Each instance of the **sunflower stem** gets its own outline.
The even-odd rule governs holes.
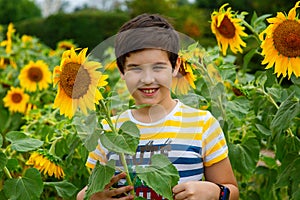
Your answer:
[[[246,27],[253,33],[255,37],[259,44],[260,42],[259,35],[258,34],[249,23],[244,20],[243,19],[243,23],[245,26]]]
[[[268,100],[275,106],[278,111],[279,107],[275,101],[272,97],[272,96],[267,93],[267,91],[266,93],[264,89],[262,89],[263,93],[266,95]],[[294,137],[294,135],[291,129],[292,128],[289,128],[286,130],[289,135],[289,136]]]
[[[106,117],[106,120],[112,131],[113,132],[117,134],[118,134],[118,132],[111,119],[110,113],[108,108],[103,100],[101,100],[99,101],[102,108],[104,109]],[[127,163],[126,160],[125,155],[124,153],[120,153],[119,155],[121,159],[121,162],[124,168],[124,172],[126,173],[126,179],[129,185],[133,186],[133,183],[130,176]],[[130,192],[134,197],[135,195],[134,190],[131,190]]]
[[[3,168],[4,172],[9,179],[12,179],[12,177],[7,167],[6,166]]]

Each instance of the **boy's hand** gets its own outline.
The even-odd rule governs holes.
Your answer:
[[[125,196],[118,198],[117,196],[128,192],[134,189],[133,186],[126,186],[118,188],[112,189],[110,188],[121,179],[126,177],[126,174],[124,173],[120,173],[112,178],[109,184],[107,184],[102,192],[99,192],[93,195],[92,194],[91,200],[110,200],[114,199],[123,200],[131,200],[135,198],[131,195]]]
[[[177,200],[206,200],[219,199],[220,189],[217,185],[211,182],[205,181],[188,181],[174,186],[172,190],[174,194],[174,199]]]

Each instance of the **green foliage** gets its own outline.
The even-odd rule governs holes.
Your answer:
[[[78,189],[79,188],[77,188],[72,184],[66,181],[63,181],[59,182],[49,182],[49,183],[47,182],[43,184],[48,185],[56,189],[58,195],[63,198],[68,198],[73,196]]]
[[[58,42],[62,40],[71,39],[77,43],[81,47],[87,47],[91,49],[95,48],[98,44],[102,42],[106,39],[116,34],[119,28],[123,23],[129,19],[128,15],[124,13],[104,12],[99,11],[95,12],[82,11],[69,14],[64,14],[62,13],[50,16],[44,19],[38,19],[26,20],[16,24],[17,31],[21,34],[26,34],[33,35],[39,38],[47,45],[55,49]]]
[[[103,191],[106,185],[109,183],[115,172],[115,162],[114,160],[110,160],[106,165],[99,164],[99,162],[97,162],[92,174],[89,179],[88,188],[85,195],[85,199],[90,199],[90,196],[95,193],[101,191]]]
[[[4,190],[5,194],[8,199],[13,199],[17,200],[18,199],[31,200],[38,199],[41,194],[43,190],[42,178],[38,170],[33,168],[28,168],[30,169],[27,169],[24,176],[19,178],[7,180],[4,185]]]
[[[151,163],[150,165],[145,167],[139,166],[136,167],[136,171],[137,175],[140,179],[146,183],[146,185],[150,187],[159,194],[168,199],[172,199],[173,198],[173,194],[172,189],[178,183],[179,179],[178,171],[177,170],[172,164],[169,160],[168,158],[161,154],[156,154],[151,157]]]
[[[34,2],[30,0],[9,0],[11,1],[4,0],[0,0],[0,6],[1,10],[0,15],[0,24],[8,24],[11,22],[15,23],[23,20],[37,17],[41,17],[41,13],[40,8],[36,6]]]
[[[30,137],[25,135],[23,132],[17,131],[11,131],[6,134],[6,138],[10,143],[11,141],[11,149],[14,150],[21,152],[25,152],[34,150],[38,148],[43,145],[44,142],[40,140],[36,139]]]
[[[136,152],[137,147],[139,143],[140,135],[139,130],[134,123],[130,121],[125,121],[121,126],[118,132],[119,133],[116,133],[112,131],[106,132],[100,136],[101,143],[108,149],[111,151],[118,153],[125,153],[130,155],[134,155]]]

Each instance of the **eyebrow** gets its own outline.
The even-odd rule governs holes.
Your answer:
[[[165,62],[156,62],[154,63],[149,64],[151,65],[167,65],[167,63]],[[143,66],[138,64],[132,63],[129,64],[124,67],[132,67]],[[145,65],[144,63],[143,65]]]

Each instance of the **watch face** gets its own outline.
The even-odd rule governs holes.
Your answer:
[[[222,200],[229,200],[230,194],[230,190],[226,187],[224,185],[222,193],[223,195],[222,196]]]

